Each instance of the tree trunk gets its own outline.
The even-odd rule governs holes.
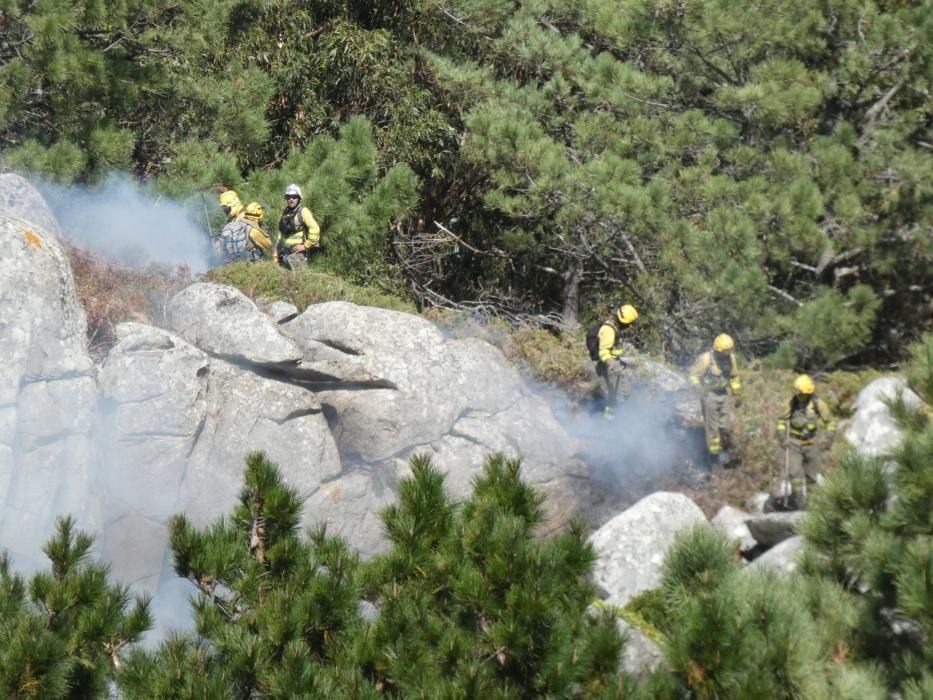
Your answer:
[[[563,280],[562,299],[562,323],[565,330],[577,330],[580,326],[579,316],[580,308],[580,291],[583,274],[582,264],[575,260],[569,260],[561,275]]]

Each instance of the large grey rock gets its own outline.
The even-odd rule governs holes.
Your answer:
[[[329,485],[329,495],[320,493],[313,506],[326,513],[342,507],[332,494],[351,495],[354,502],[347,510],[357,522],[369,522],[372,529],[353,542],[365,550],[378,540],[378,523],[367,510],[389,502],[392,483],[406,473],[406,460],[415,452],[428,452],[447,475],[451,492],[459,498],[468,494],[470,482],[492,451],[523,456],[523,476],[545,491],[549,530],[562,525],[581,504],[586,470],[577,456],[580,445],[565,432],[545,400],[532,393],[520,376],[495,347],[476,339],[447,340],[431,322],[409,314],[336,302],[315,305],[280,327],[304,352],[300,368],[310,376],[334,378],[311,384],[330,414],[333,433],[346,465],[353,464],[357,470]]]
[[[303,354],[293,343],[278,332],[275,321],[260,310],[250,299],[234,288],[208,283],[197,283],[189,286],[173,297],[167,307],[168,327],[193,345],[210,354],[235,362],[265,367],[296,366]]]
[[[117,327],[118,340],[100,371],[101,405],[97,430],[102,445],[99,484],[105,518],[102,546],[116,573],[131,572],[135,583],[158,582],[163,558],[152,558],[150,553],[165,545],[165,523],[171,514],[184,511],[196,525],[203,525],[232,509],[242,482],[245,455],[259,449],[278,465],[285,480],[306,498],[341,472],[340,459],[321,407],[313,395],[302,388],[259,376],[200,351],[170,332],[128,322]],[[121,546],[125,530],[149,533],[147,543],[129,551]]]
[[[868,457],[883,456],[896,447],[901,439],[901,431],[894,421],[887,404],[900,395],[908,407],[917,410],[922,404],[921,399],[909,389],[903,379],[891,376],[878,379],[872,382],[861,391],[855,404],[854,413],[845,432],[845,437],[861,455]]]
[[[590,540],[598,556],[594,571],[595,582],[608,594],[607,602],[622,607],[641,592],[657,587],[661,580],[661,571],[664,558],[679,532],[708,522],[700,508],[684,495],[676,493],[658,492],[644,498],[612,519],[591,535]]]
[[[754,549],[757,543],[750,533],[746,523],[752,516],[738,509],[725,505],[717,513],[710,522],[718,530],[732,541],[736,542],[739,550],[744,553]]]
[[[0,279],[0,345],[5,355],[0,367],[0,548],[10,548],[20,567],[28,568],[42,563],[41,547],[51,532],[56,515],[67,511],[82,520],[88,516],[87,495],[91,452],[87,434],[96,389],[94,368],[87,351],[86,320],[78,301],[69,262],[56,237],[58,226],[41,196],[26,180],[14,174],[1,174],[0,179],[0,259],[4,262]]]
[[[21,176],[13,173],[0,173],[0,210],[4,217],[27,228],[39,228],[56,241],[62,237],[62,232],[57,219],[41,194],[31,183]]]
[[[639,629],[620,618],[617,618],[616,625],[627,641],[622,657],[620,666],[623,671],[636,676],[647,675],[658,670],[664,663],[664,656],[659,646]]]
[[[797,559],[803,546],[803,538],[799,536],[793,536],[779,543],[751,562],[743,571],[750,571],[770,569],[786,574],[792,574],[797,568]]]
[[[791,511],[787,512],[777,512],[760,515],[751,518],[746,521],[746,525],[752,536],[758,543],[767,547],[771,547],[795,535],[799,524],[805,515],[805,511]]]
[[[5,267],[0,282],[0,338],[6,357],[0,368],[0,545],[45,563],[39,551],[58,513],[77,514],[80,526],[98,535],[103,557],[114,564],[114,575],[153,591],[173,586],[164,526],[169,515],[183,510],[199,526],[230,510],[240,486],[244,456],[251,450],[264,450],[306,501],[306,523],[323,520],[367,553],[384,546],[379,511],[395,500],[398,479],[407,473],[407,458],[418,450],[435,455],[455,496],[466,496],[470,481],[492,451],[524,456],[524,476],[546,493],[549,519],[544,531],[558,527],[579,510],[587,490],[586,471],[573,441],[544,399],[535,395],[498,350],[478,340],[448,340],[430,323],[416,316],[340,303],[320,304],[297,316],[294,307],[270,305],[266,314],[237,290],[211,284],[193,284],[170,301],[166,315],[173,332],[131,323],[117,327],[117,342],[98,370],[86,350],[86,324],[65,254],[54,238],[55,220],[36,191],[21,178],[0,175],[0,251]]]

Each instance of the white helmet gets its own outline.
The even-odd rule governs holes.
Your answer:
[[[301,190],[297,184],[290,184],[285,188],[284,195],[285,197],[294,196],[298,196],[300,200],[302,196]]]

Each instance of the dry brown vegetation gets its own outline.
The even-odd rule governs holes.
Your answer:
[[[175,269],[155,266],[139,270],[103,260],[82,249],[70,244],[64,244],[75,280],[78,297],[87,315],[89,348],[94,359],[100,359],[115,342],[114,328],[119,322],[130,321],[163,325],[166,304],[172,295],[193,281],[190,271],[183,267]]]

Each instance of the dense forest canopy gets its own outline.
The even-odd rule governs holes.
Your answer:
[[[642,341],[677,356],[692,351],[723,329],[736,335],[744,349],[788,366],[827,367],[893,359],[930,324],[933,247],[933,99],[933,5],[928,1],[789,0],[782,2],[551,0],[398,0],[394,2],[171,0],[1,0],[0,10],[0,132],[3,167],[39,172],[61,182],[96,183],[113,170],[127,170],[160,191],[182,198],[230,186],[276,210],[284,183],[298,181],[322,223],[330,254],[321,264],[349,277],[411,296],[421,304],[470,309],[567,328],[600,314],[623,297],[643,307]]]

